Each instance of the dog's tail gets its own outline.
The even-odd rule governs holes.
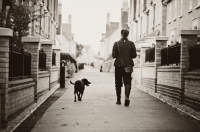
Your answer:
[[[74,85],[75,84],[70,81],[70,83]]]

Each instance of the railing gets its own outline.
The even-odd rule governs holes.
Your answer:
[[[46,70],[46,53],[42,50],[40,50],[39,53],[39,70],[44,71]]]
[[[189,50],[189,57],[190,69],[192,69],[195,70],[193,69],[197,70],[198,69],[199,71],[200,67],[200,45],[195,45],[197,46],[190,47]]]
[[[162,49],[161,52],[161,65],[164,66],[176,65],[180,65],[180,44],[175,44],[177,45],[169,46],[167,47]]]
[[[56,66],[56,53],[54,52],[52,52],[52,66]]]
[[[9,52],[9,81],[20,79],[28,78],[31,77],[31,54],[24,52],[24,49],[20,50],[16,48],[11,48]]]
[[[146,48],[145,55],[145,62],[155,62],[155,47],[147,49]]]

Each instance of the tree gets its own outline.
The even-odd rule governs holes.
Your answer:
[[[27,36],[29,33],[29,24],[34,21],[40,19],[40,18],[45,16],[44,14],[36,15],[34,14],[39,10],[34,10],[33,7],[29,6],[29,0],[23,0],[23,3],[22,1],[18,4],[12,4],[12,5],[8,11],[2,11],[0,14],[0,27],[4,27],[9,28],[13,30],[13,37],[11,38],[11,42],[13,45],[19,47],[17,48],[22,48],[23,46],[23,42],[22,44],[21,39],[23,36]],[[33,0],[33,4],[35,5],[36,4],[36,0]]]
[[[82,46],[84,45],[78,44],[76,46],[77,51],[76,54],[77,54],[76,57],[78,57],[83,54],[81,52],[84,47]]]

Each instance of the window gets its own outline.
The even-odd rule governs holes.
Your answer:
[[[171,3],[170,1],[169,6],[168,18],[168,22],[171,22],[171,14],[172,6],[171,8]]]
[[[200,17],[197,17],[193,19],[192,22],[192,28],[193,30],[198,29],[200,29]]]
[[[149,27],[150,29],[153,28],[153,10],[150,10],[149,15],[150,22],[149,23]],[[151,8],[152,8],[152,7],[151,6]]]
[[[197,6],[195,7],[196,9],[200,8],[200,0],[197,0]]]
[[[56,54],[53,50],[52,55],[52,66],[56,66]]]
[[[174,16],[174,20],[176,20],[177,10],[177,0],[173,1],[175,2],[175,9]]]
[[[183,0],[181,0],[180,9],[180,13],[179,18],[183,17],[182,16],[183,3]]]
[[[158,19],[159,19],[158,15],[159,11],[158,6],[157,4],[155,7],[155,25],[158,25]]]
[[[188,13],[192,12],[192,5],[193,7],[192,3],[193,5],[193,0],[189,0],[189,8]]]
[[[162,14],[163,10],[162,12],[162,4],[160,4],[159,11],[159,16],[158,20],[159,18],[158,23],[160,24],[162,20],[162,16],[163,18]]]
[[[176,28],[175,28],[171,30],[170,33],[170,39],[169,44],[172,45],[176,44]]]

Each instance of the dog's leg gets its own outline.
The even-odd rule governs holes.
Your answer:
[[[84,91],[83,91],[80,96],[80,101],[82,101],[82,98]]]
[[[78,99],[79,102],[80,100],[80,93],[81,92],[77,93]]]
[[[75,98],[74,102],[76,102],[76,92],[74,90],[74,94]]]

